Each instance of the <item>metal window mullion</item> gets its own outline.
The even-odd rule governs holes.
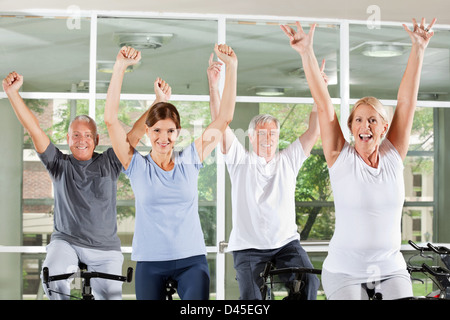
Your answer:
[[[340,60],[339,65],[340,75],[339,73],[340,79],[340,121],[343,134],[347,141],[349,141],[349,131],[346,124],[349,116],[350,87],[349,82],[350,73],[349,48],[349,25],[348,21],[343,21],[340,25]]]
[[[97,49],[97,14],[95,11],[91,13],[90,38],[90,47],[89,82],[89,116],[94,119],[96,115],[96,71]]]
[[[220,153],[220,143],[216,148],[216,187],[217,193],[216,197],[217,201],[216,210],[216,244],[217,248],[216,263],[216,300],[225,300],[225,254],[219,252],[219,242],[225,240],[225,228],[226,224],[225,211],[225,166]],[[217,44],[226,43],[226,21],[225,17],[220,17],[218,20],[218,28],[217,39]],[[224,69],[223,67],[221,78],[219,85],[220,92],[222,95],[224,84]]]

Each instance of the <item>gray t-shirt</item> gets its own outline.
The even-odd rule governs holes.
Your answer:
[[[52,234],[52,239],[61,239],[78,246],[103,250],[120,250],[121,243],[117,235],[117,221],[116,202],[117,182],[122,166],[111,147],[101,154],[95,152],[90,160],[80,162],[71,155],[64,154],[51,142],[44,153],[38,155],[48,171],[53,181],[55,203],[54,208],[54,230]]]

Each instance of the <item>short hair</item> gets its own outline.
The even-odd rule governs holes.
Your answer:
[[[351,130],[351,126],[356,108],[361,105],[364,104],[368,105],[375,109],[377,112],[381,117],[385,123],[389,123],[389,122],[386,110],[382,103],[376,98],[371,96],[367,96],[360,99],[355,103],[353,108],[348,118],[347,123],[348,128]]]
[[[82,121],[88,123],[93,127],[94,131],[93,132],[94,140],[97,144],[97,126],[95,120],[90,117],[91,116],[86,115],[82,114],[84,115],[79,115],[74,118],[70,123],[69,126],[69,131],[72,126],[72,124],[76,121]]]
[[[173,104],[165,102],[159,102],[152,106],[149,111],[145,122],[148,127],[151,127],[161,120],[169,119],[173,120],[175,124],[177,129],[181,129],[180,118],[177,108]]]
[[[280,129],[280,124],[279,120],[275,117],[271,115],[267,114],[261,114],[253,117],[250,122],[248,128],[249,134],[253,134],[253,133],[258,125],[262,125],[262,124],[274,122],[278,128],[276,129]]]

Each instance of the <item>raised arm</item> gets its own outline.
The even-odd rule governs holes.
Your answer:
[[[210,108],[211,118],[213,122],[218,116],[220,109],[220,99],[219,84],[221,68],[223,64],[219,61],[213,61],[214,53],[211,53],[209,60],[209,65],[207,69],[207,75],[209,87],[210,97]],[[235,136],[231,129],[230,129],[228,125],[222,137],[221,150],[225,155],[228,151],[230,146],[233,141]]]
[[[134,149],[128,141],[127,134],[118,119],[118,112],[122,85],[125,72],[128,66],[138,63],[141,57],[140,52],[130,47],[122,47],[117,56],[107,94],[105,106],[104,120],[107,127],[114,151],[125,169],[127,169],[132,158],[133,157]]]
[[[205,130],[201,136],[195,140],[196,147],[201,161],[203,161],[214,149],[221,140],[223,134],[231,121],[232,121],[235,107],[237,80],[237,71],[238,61],[235,53],[232,48],[224,44],[218,45],[216,43],[214,50],[219,59],[224,63],[226,67],[224,88],[220,104],[219,112],[216,117]]]
[[[169,84],[165,81],[160,78],[157,78],[154,83],[154,90],[156,97],[155,101],[152,104],[134,124],[131,130],[128,132],[127,137],[130,144],[135,149],[140,139],[145,135],[146,126],[145,122],[148,114],[149,109],[155,104],[161,102],[166,102],[170,100],[171,94],[171,88]]]
[[[387,134],[386,138],[392,143],[403,159],[405,158],[408,150],[410,136],[416,105],[422,67],[425,50],[434,32],[429,32],[436,21],[435,19],[425,28],[425,18],[422,18],[420,27],[414,18],[413,20],[413,31],[410,31],[404,23],[403,26],[411,38],[412,44],[411,50],[404,75],[400,84],[397,99],[397,104],[391,124],[390,128]]]
[[[297,31],[287,25],[282,25],[281,28],[289,38],[291,47],[299,53],[301,57],[307,81],[312,95],[317,106],[320,129],[320,133],[325,157],[329,168],[333,165],[344,145],[345,140],[330,97],[326,84],[323,79],[313,48],[313,38],[316,25],[312,25],[308,34],[304,32],[299,22],[296,22],[297,27]]]
[[[310,154],[311,151],[317,141],[320,134],[320,128],[319,124],[317,106],[316,102],[314,102],[313,107],[311,111],[309,119],[308,128],[299,138],[302,145],[303,149],[306,154]],[[328,78],[324,72],[325,66],[325,60],[326,59],[322,60],[322,65],[320,69],[322,77],[326,85],[328,85]]]
[[[24,128],[29,132],[35,148],[38,153],[43,153],[47,148],[50,143],[50,140],[43,130],[41,129],[37,118],[26,105],[20,95],[19,90],[23,83],[23,77],[16,72],[12,72],[5,77],[2,83],[4,92],[6,93],[16,115]]]

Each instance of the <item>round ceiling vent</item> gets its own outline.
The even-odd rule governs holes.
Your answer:
[[[127,46],[132,47],[139,50],[146,49],[158,49],[170,40],[173,36],[173,34],[167,34],[145,33],[116,33],[114,36],[116,42],[120,47]]]

